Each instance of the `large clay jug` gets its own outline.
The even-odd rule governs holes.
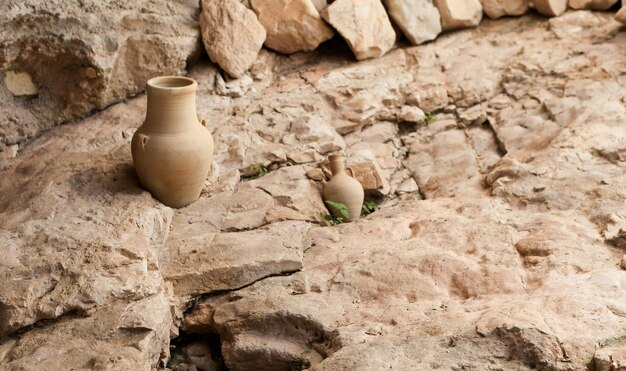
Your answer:
[[[359,181],[347,174],[345,164],[345,159],[342,155],[334,154],[329,156],[330,165],[333,176],[324,186],[323,193],[323,197],[324,201],[329,201],[341,203],[345,205],[349,212],[349,217],[346,221],[353,221],[360,218],[364,197],[364,191],[362,186]],[[343,217],[341,213],[333,207],[327,204],[328,208],[335,217]]]
[[[214,146],[213,139],[209,131],[199,122],[196,110],[196,98],[197,82],[187,77],[165,76],[150,79],[147,83],[147,111],[144,124],[136,131],[132,139],[131,148],[136,171],[142,186],[165,205],[176,208],[183,207],[198,199],[212,163]]]

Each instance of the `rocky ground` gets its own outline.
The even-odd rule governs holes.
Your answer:
[[[417,47],[400,46],[379,59],[355,62],[346,46],[335,39],[312,52],[283,56],[263,50],[248,74],[232,81],[206,60],[194,67],[189,75],[199,82],[198,113],[208,121],[216,143],[215,164],[199,201],[179,211],[165,207],[140,188],[131,163],[130,138],[145,116],[145,95],[119,103],[81,121],[54,128],[22,148],[19,156],[0,161],[0,319],[0,363],[4,369],[148,369],[152,368],[262,370],[315,368],[319,370],[440,369],[512,370],[533,368],[551,370],[612,370],[626,367],[626,272],[622,269],[626,242],[626,34],[608,12],[571,11],[550,21],[535,15],[483,22],[478,28],[442,35],[434,42]],[[335,226],[324,225],[325,208],[319,194],[327,173],[326,154],[342,150],[378,210],[357,222]],[[268,174],[255,177],[262,164]]]

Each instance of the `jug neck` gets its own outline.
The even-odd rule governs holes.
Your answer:
[[[334,176],[341,173],[345,173],[345,157],[341,155],[337,154],[334,154],[329,156],[330,166],[331,171],[333,175]]]
[[[151,78],[147,83],[147,108],[145,124],[151,131],[166,134],[177,133],[187,130],[192,126],[198,122],[196,110],[196,99],[195,95],[197,88],[197,83],[192,79],[184,77],[170,76]]]

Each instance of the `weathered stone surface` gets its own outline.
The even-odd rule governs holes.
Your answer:
[[[321,43],[333,37],[333,31],[322,20],[318,11],[310,0],[251,0],[251,6],[258,16],[259,21],[265,28],[267,32],[266,46],[281,53],[289,54],[301,51],[312,51]]]
[[[291,210],[289,219],[312,221],[321,221],[326,212],[326,208],[323,203],[319,185],[311,181],[306,178],[306,172],[302,166],[290,166],[279,169],[268,174],[259,179],[252,180],[242,185],[242,190],[251,187],[260,189],[266,192],[272,196],[280,206]]]
[[[383,57],[339,67],[321,74],[311,70],[302,76],[309,82],[333,104],[335,115],[343,120],[331,120],[336,130],[342,134],[346,134],[357,131],[365,125],[382,120],[395,120],[400,109],[402,91],[407,87],[413,78],[407,67],[411,64],[402,50],[394,50]]]
[[[500,18],[504,16],[519,16],[524,14],[528,11],[529,5],[529,0],[481,0],[482,5],[484,13],[490,18],[495,19]]]
[[[620,22],[624,24],[626,24],[626,7],[624,6],[622,6],[618,12],[616,14],[615,19]]]
[[[414,45],[418,45],[428,41],[434,40],[441,32],[441,21],[438,9],[434,4],[432,0],[385,0],[385,4],[390,16],[395,22],[410,42]]]
[[[148,193],[141,190],[134,175],[128,148],[131,130],[141,121],[141,107],[146,101],[142,98],[127,104],[121,104],[78,125],[65,126],[47,134],[17,158],[11,160],[0,178],[0,251],[4,257],[0,266],[0,275],[7,283],[0,288],[0,334],[5,335],[46,319],[52,320],[50,325],[33,328],[23,334],[11,337],[0,363],[10,368],[32,368],[49,369],[95,367],[142,369],[149,368],[167,354],[171,317],[154,247],[163,242],[168,232],[172,212],[152,199]],[[21,178],[26,174],[39,174],[31,181]]]
[[[34,94],[33,85],[25,91],[15,91],[12,78],[0,77],[0,99],[3,103],[0,107],[0,146],[16,144],[37,136],[59,123],[80,117],[143,91],[145,83],[151,77],[167,74],[172,75],[184,73],[188,62],[199,55],[198,2],[185,0],[168,3],[158,3],[145,0],[123,3],[92,0],[78,2],[69,0],[52,2],[9,0],[0,4],[0,71],[14,71],[30,75],[34,86],[39,88],[34,99],[21,98],[22,93]],[[19,94],[11,94],[12,89]]]
[[[30,369],[49,370],[72,369],[119,369],[148,370],[163,362],[169,354],[169,345],[171,318],[168,298],[162,293],[136,301],[115,302],[97,310],[88,317],[72,316],[66,317],[44,327],[36,327],[21,336],[17,340],[0,342],[0,347],[6,347],[6,353],[0,352],[0,362],[5,369]]]
[[[231,76],[237,78],[241,77],[254,63],[266,37],[266,31],[258,20],[254,12],[250,10],[235,0],[203,0],[200,18],[200,25],[204,46],[211,60],[216,63]]]
[[[317,10],[320,12],[325,8],[329,5],[328,4],[327,0],[311,0],[311,1]]]
[[[215,164],[197,203],[175,211],[162,206],[139,187],[131,166],[129,139],[143,117],[145,96],[117,105],[80,122],[54,129],[6,158],[13,145],[2,149],[0,167],[0,269],[0,317],[7,318],[0,343],[0,369],[191,369],[221,367],[221,358],[230,369],[312,368],[321,370],[362,369],[581,369],[620,361],[626,309],[626,277],[620,266],[626,247],[625,109],[624,38],[611,14],[579,10],[548,21],[532,16],[485,22],[479,29],[450,33],[422,46],[397,49],[378,59],[360,62],[323,50],[286,56],[262,50],[245,79],[227,80],[212,63],[197,64],[189,75],[199,81],[198,112],[216,138]],[[354,223],[325,227],[321,216],[327,212],[320,195],[326,147],[336,146],[363,167],[363,181],[373,184],[377,210]],[[182,323],[182,338],[168,344]],[[164,364],[171,348],[175,359],[184,361]]]
[[[626,345],[622,343],[623,344],[615,344],[611,346],[601,348],[595,353],[593,361],[594,369],[598,371],[605,371],[622,370],[626,368]]]
[[[567,4],[568,0],[534,0],[533,3],[536,10],[543,15],[551,17],[558,16],[564,13],[567,8]]]
[[[516,232],[528,228],[540,230],[547,224],[533,221],[534,215],[504,211],[507,207],[497,202],[486,204],[466,202],[461,209],[452,198],[438,201],[423,201],[413,206],[394,207],[374,213],[365,220],[336,228],[314,228],[307,233],[312,243],[305,258],[303,271],[292,276],[263,281],[225,297],[209,299],[202,307],[214,327],[225,341],[223,348],[226,365],[233,369],[260,368],[294,362],[322,369],[351,369],[359,365],[430,367],[435,360],[440,368],[462,365],[479,368],[494,363],[505,369],[548,367],[575,367],[586,364],[594,350],[594,336],[607,332],[618,334],[623,318],[605,309],[604,305],[624,307],[616,301],[623,297],[623,281],[615,275],[608,279],[608,265],[600,270],[594,262],[580,268],[590,277],[581,288],[581,281],[569,277],[569,269],[578,269],[578,262],[565,258],[573,252],[559,244],[592,243],[597,250],[577,253],[600,253],[599,260],[610,256],[611,252],[594,240],[595,231],[591,224],[573,222],[569,216],[555,217],[550,224],[565,231],[555,244],[546,230],[546,239],[537,240],[537,247],[551,246],[550,256],[525,251],[527,258],[535,254],[536,266],[518,261],[520,250],[510,245],[523,235]],[[564,304],[585,315],[574,327],[569,319],[559,315]],[[612,284],[619,291],[586,302],[582,297],[596,297],[595,287]],[[395,355],[384,339],[403,349],[403,356]],[[575,288],[577,295],[573,298],[562,290]],[[589,317],[591,313],[604,319],[597,323]],[[595,334],[579,330],[591,325]],[[496,306],[506,309],[505,315],[497,309],[484,310]]]
[[[441,18],[441,23],[443,31],[448,31],[457,29],[477,26],[482,19],[483,13],[481,2],[478,0],[436,0],[435,2],[439,10]]]
[[[268,276],[300,270],[302,263],[302,234],[309,228],[306,223],[285,222],[272,224],[268,227],[247,232],[229,233],[208,233],[202,229],[203,225],[195,225],[180,229],[180,233],[173,233],[161,254],[162,267],[165,279],[172,282],[175,296],[194,296],[208,292],[240,288]]]
[[[393,46],[396,39],[396,35],[390,22],[386,12],[380,0],[337,0],[322,11],[322,17],[338,31],[344,39],[358,60],[382,56],[388,52]]]
[[[31,75],[25,72],[7,71],[4,78],[4,83],[9,92],[15,96],[26,96],[35,95],[38,93],[39,89],[36,84],[32,80]]]
[[[461,195],[478,196],[483,193],[479,167],[474,150],[468,141],[463,131],[454,129],[448,130],[452,125],[456,126],[456,122],[439,121],[429,125],[430,133],[426,134],[411,145],[409,155],[405,163],[406,167],[411,171],[421,191],[425,193],[427,198],[436,197],[457,197]]]
[[[602,17],[602,13],[598,12],[584,11],[572,11],[564,14],[558,17],[553,17],[548,21],[551,31],[556,34],[559,38],[569,38],[578,39],[591,36],[599,42],[600,40],[611,39],[619,30],[620,24],[615,22],[607,22],[606,18]],[[581,34],[581,28],[590,32]],[[582,62],[579,59],[578,63]]]
[[[316,117],[311,117],[303,116],[297,118],[290,126],[289,133],[282,138],[283,143],[293,146],[295,151],[300,152],[305,147],[310,148],[320,154],[324,154],[341,150],[345,147],[344,141],[331,125]]]
[[[619,0],[569,0],[568,3],[569,7],[575,9],[588,9],[603,10],[607,10],[617,3]]]

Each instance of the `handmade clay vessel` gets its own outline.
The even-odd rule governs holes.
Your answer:
[[[347,173],[345,165],[345,159],[342,155],[334,154],[329,156],[330,165],[333,176],[324,186],[323,193],[323,197],[324,201],[330,201],[344,204],[349,209],[349,218],[345,221],[353,221],[360,218],[364,197],[364,191],[362,186],[359,181],[355,179]],[[341,213],[333,207],[327,204],[329,211],[336,217],[342,217]]]
[[[147,111],[144,124],[136,131],[132,139],[131,149],[136,171],[142,186],[165,205],[176,208],[183,207],[198,199],[213,160],[214,143],[210,132],[199,121],[196,112],[196,98],[197,82],[185,77],[165,76],[151,79],[147,82]]]

